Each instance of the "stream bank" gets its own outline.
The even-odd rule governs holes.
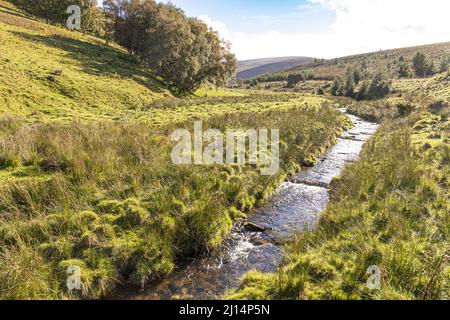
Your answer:
[[[282,242],[296,233],[312,229],[318,221],[321,212],[326,208],[329,201],[329,193],[328,186],[334,178],[339,176],[347,163],[357,161],[363,146],[377,131],[378,125],[371,123],[352,115],[348,115],[354,123],[354,128],[343,133],[334,147],[330,148],[315,166],[299,173],[281,185],[266,206],[256,210],[248,215],[248,222],[253,226],[257,226],[259,230],[248,230],[252,228],[237,227],[219,250],[211,256],[195,260],[187,264],[167,278],[140,292],[129,289],[121,293],[120,298],[139,300],[196,299],[219,299],[229,290],[237,287],[240,278],[250,270],[256,270],[262,272],[276,272],[283,256]]]

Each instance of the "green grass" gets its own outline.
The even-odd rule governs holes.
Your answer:
[[[428,98],[417,98],[411,102],[399,98],[370,103],[355,103],[350,107],[350,111],[366,118],[383,122],[378,134],[365,146],[361,160],[345,169],[341,177],[332,182],[331,203],[323,214],[316,230],[299,235],[286,246],[286,257],[277,274],[250,273],[243,278],[240,288],[228,296],[232,299],[443,299],[450,299],[449,266],[450,230],[450,200],[448,192],[450,183],[450,125],[448,104],[441,102],[422,105]],[[369,275],[365,271],[372,265],[380,266],[382,273],[381,290],[370,291],[366,285]],[[439,92],[424,88],[430,95],[439,100]]]
[[[257,112],[290,107],[293,102],[319,106],[327,99],[299,95],[254,91],[224,90],[205,86],[190,98],[174,98],[158,78],[146,69],[140,67],[119,47],[106,45],[103,40],[58,28],[20,15],[19,11],[8,11],[4,6],[8,4],[2,0],[0,8],[0,113],[23,117],[30,122],[58,122],[69,123],[74,119],[85,122],[104,120],[142,121],[154,126],[162,126],[198,117],[206,117],[216,114],[224,114],[232,112],[253,111]]]
[[[215,128],[281,128],[281,171],[273,177],[261,176],[256,169],[249,166],[173,166],[170,158],[171,144],[168,133],[181,126],[192,130],[192,122],[156,129],[143,123],[121,124],[115,122],[86,124],[74,123],[67,125],[55,123],[29,124],[12,118],[1,120],[0,137],[1,190],[0,195],[0,297],[4,299],[45,298],[70,298],[65,287],[65,268],[70,265],[81,266],[83,276],[82,298],[97,298],[108,296],[122,281],[143,286],[172,272],[178,257],[192,256],[215,249],[229,231],[233,222],[255,206],[262,204],[288,174],[300,169],[297,163],[317,156],[332,144],[344,127],[349,127],[348,119],[331,106],[324,105],[320,108],[301,105],[287,110],[233,113],[210,117],[204,126]],[[31,256],[34,262],[34,268],[27,267]],[[32,282],[37,272],[40,276],[40,282]]]
[[[311,162],[337,141],[337,135],[350,126],[347,118],[336,110],[335,105],[349,105],[350,111],[366,118],[385,122],[379,134],[366,146],[362,161],[348,168],[336,182],[331,206],[325,213],[317,231],[301,235],[287,247],[287,260],[277,275],[249,274],[233,298],[341,299],[382,298],[448,298],[448,201],[449,154],[448,91],[448,74],[442,74],[430,79],[394,81],[395,94],[387,100],[360,103],[314,95],[326,82],[304,82],[294,90],[308,93],[282,92],[282,83],[260,90],[229,90],[205,87],[189,97],[174,97],[155,74],[139,66],[118,46],[105,44],[102,40],[46,24],[23,14],[8,3],[0,1],[0,299],[45,299],[100,298],[108,296],[121,284],[130,283],[142,287],[171,273],[177,266],[178,259],[209,252],[219,246],[234,222],[253,208],[262,205],[285,177],[301,169],[298,163]],[[248,166],[173,166],[170,157],[172,146],[168,136],[176,128],[192,129],[193,119],[203,119],[205,128],[281,128],[281,171],[273,177],[261,176],[256,168]],[[338,68],[323,66],[334,75],[356,61],[367,60],[372,69],[401,53],[407,58],[418,49],[340,59]],[[380,265],[383,271],[383,289],[378,292],[368,292],[364,285],[368,263]],[[80,266],[82,273],[82,292],[72,295],[66,288],[67,266]],[[447,44],[428,47],[433,57],[449,50]]]
[[[125,116],[130,107],[138,108],[169,94],[157,77],[131,60],[124,50],[113,46],[106,46],[101,40],[74,32],[70,32],[61,28],[49,26],[41,22],[6,13],[4,8],[0,6],[0,112],[5,113],[13,113],[35,120],[55,120],[62,121],[77,118],[89,120]]]
[[[55,27],[27,17],[6,2],[0,0],[0,113],[23,117],[30,122],[46,121],[70,123],[74,119],[85,122],[102,120],[143,121],[151,125],[159,126],[187,120],[195,117],[246,111],[264,111],[272,109],[289,108],[293,102],[303,101],[307,104],[319,105],[325,100],[307,96],[279,94],[253,91],[235,91],[204,87],[189,98],[177,98],[172,96],[157,76],[147,69],[142,68],[131,59],[122,48],[112,45],[107,46],[103,40]]]

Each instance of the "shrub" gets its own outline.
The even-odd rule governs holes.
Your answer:
[[[343,83],[342,79],[340,77],[336,77],[333,81],[333,86],[332,84],[331,91],[332,95],[337,96],[342,96],[344,92]]]
[[[444,56],[441,60],[440,64],[439,69],[441,73],[443,72],[447,72],[449,69],[449,64],[450,58],[448,56]]]
[[[401,102],[396,105],[398,111],[398,115],[401,117],[409,116],[415,109],[416,108],[414,104],[404,101],[406,102]]]
[[[381,72],[378,72],[371,81],[370,84],[367,89],[366,93],[365,98],[370,100],[375,99],[380,99],[385,97],[390,93],[391,89],[391,85],[390,81],[387,80]]]
[[[359,101],[365,99],[370,83],[371,82],[367,80],[363,80],[357,88],[355,94],[355,99]]]
[[[304,75],[302,74],[289,74],[288,78],[287,79],[287,84],[288,88],[292,88],[295,87],[296,84],[305,80]]]
[[[407,78],[411,77],[411,69],[409,65],[410,64],[404,63],[406,62],[402,62],[399,64],[398,71],[398,76],[401,78]]]

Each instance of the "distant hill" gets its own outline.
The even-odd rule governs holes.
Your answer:
[[[314,58],[306,57],[279,57],[277,58],[270,58],[247,60],[238,62],[238,69],[237,78],[240,79],[246,80],[262,74],[269,73],[277,72],[289,69],[303,65],[308,64],[314,61]]]

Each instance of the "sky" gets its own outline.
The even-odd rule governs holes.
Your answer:
[[[171,0],[171,2],[185,11],[187,15],[197,17],[205,22],[218,32],[222,38],[230,42],[232,51],[240,60],[270,57],[297,56],[306,56],[329,59],[354,54],[431,43],[450,41],[450,1],[445,0],[273,0]]]

